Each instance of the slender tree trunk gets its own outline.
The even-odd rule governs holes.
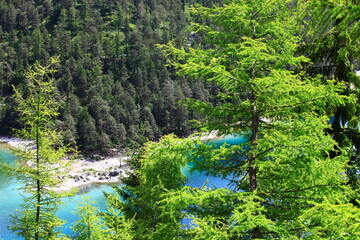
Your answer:
[[[256,147],[259,133],[259,129],[260,117],[257,110],[256,103],[256,97],[254,94],[252,97],[253,106],[252,107],[252,128],[251,139],[250,150],[251,152],[248,159],[249,169],[248,169],[250,184],[250,190],[252,193],[256,193],[258,188],[257,183],[257,170],[255,165],[256,161],[256,155],[253,151]],[[256,239],[260,239],[262,234],[261,233],[260,228],[256,227],[252,230],[253,232],[253,238]]]
[[[90,240],[91,238],[91,226],[92,222],[91,224],[90,219],[89,213],[87,213],[88,223],[87,229],[88,228],[87,230],[88,234],[88,239]]]
[[[156,230],[157,218],[157,208],[156,208],[153,216],[152,231],[153,232],[157,231]]]
[[[249,168],[250,188],[251,192],[256,192],[257,190],[257,179],[256,174],[255,159],[256,157],[254,153],[251,153],[248,160]],[[256,145],[256,142],[258,138],[259,126],[259,117],[257,113],[257,109],[256,106],[253,106],[252,113],[252,128],[251,141],[251,145],[250,150],[253,150]]]
[[[256,159],[256,155],[253,151],[256,147],[259,131],[260,116],[257,109],[256,99],[256,95],[255,92],[252,92],[251,101],[252,105],[251,114],[251,120],[252,128],[250,149],[251,153],[248,160],[249,168],[250,189],[252,193],[256,193],[257,191],[257,170],[255,164]],[[256,227],[252,230],[253,232],[253,238],[256,239],[260,239],[262,234],[259,228],[260,227]],[[255,67],[256,63],[255,59],[251,68],[251,79],[254,81],[256,77],[256,71]],[[257,25],[253,24],[253,34],[252,38],[256,40],[256,26]],[[255,12],[253,12],[253,13],[253,18],[257,17]],[[253,81],[253,89],[255,89],[256,85]]]
[[[39,122],[40,100],[38,96],[38,102],[36,108],[37,113],[36,125],[36,176],[37,174],[36,183],[37,188],[36,191],[37,197],[36,216],[36,225],[35,236],[35,240],[38,240],[39,238],[40,218],[40,210],[41,198],[40,191],[41,193],[40,174],[40,168],[39,143],[40,139],[39,132]]]
[[[253,193],[257,191],[257,184],[256,171],[255,162],[256,154],[252,151],[256,146],[258,138],[259,129],[260,117],[257,108],[256,98],[256,94],[252,89],[251,96],[251,102],[252,106],[251,113],[251,134],[250,153],[251,151],[248,161],[249,169],[250,189]],[[256,62],[254,61],[251,68],[251,79],[254,81],[256,77],[256,71],[255,66]],[[253,81],[252,86],[253,89],[257,88],[256,87],[256,85]],[[255,38],[255,34],[256,30],[254,25],[254,34],[253,38]]]

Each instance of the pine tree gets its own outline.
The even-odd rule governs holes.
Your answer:
[[[79,108],[88,108],[97,136],[101,138],[102,132],[101,126],[104,119],[93,115],[91,101],[96,93],[102,99],[102,103],[111,107],[111,116],[106,116],[106,121],[116,127],[112,122],[114,117],[117,125],[122,124],[127,132],[134,132],[137,128],[140,136],[132,138],[130,136],[120,145],[124,146],[135,139],[142,139],[144,134],[153,139],[174,130],[181,135],[186,135],[187,112],[180,108],[166,109],[162,90],[167,80],[176,81],[176,76],[165,66],[166,62],[160,50],[153,46],[157,43],[165,43],[174,38],[179,46],[185,45],[187,35],[183,31],[186,27],[186,19],[184,15],[184,1],[139,1],[77,1],[73,0],[61,1],[48,1],[0,1],[0,80],[0,91],[2,96],[6,98],[7,110],[0,126],[2,132],[8,134],[10,128],[17,128],[13,114],[13,104],[8,97],[12,94],[11,84],[25,84],[24,70],[38,61],[45,64],[50,56],[60,56],[61,65],[57,74],[56,84],[61,96],[75,95],[80,101]],[[76,126],[65,130],[70,138],[78,140],[78,148],[85,151],[97,151],[99,147],[107,145],[120,147],[115,135],[105,130],[111,142],[107,144],[96,144],[96,141],[91,142],[92,146],[83,144],[83,124],[78,122],[78,116],[73,115]],[[136,119],[134,125],[131,111],[136,108],[134,117],[140,117],[139,113],[145,106],[150,108],[155,120],[155,126],[148,120]],[[123,89],[122,99],[115,98],[110,92],[118,81]],[[119,118],[119,114],[112,109],[115,104],[126,111],[126,117]],[[61,105],[60,109],[61,113],[68,112],[70,105]],[[181,116],[181,120],[175,121],[173,113]],[[131,106],[124,103],[131,97]],[[61,114],[58,120],[63,121],[63,115]]]

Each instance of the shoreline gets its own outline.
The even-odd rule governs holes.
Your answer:
[[[28,146],[32,144],[34,142],[30,140],[24,140],[19,138],[11,137],[7,137],[1,136],[0,139],[0,143],[2,143],[6,145],[11,149],[20,149]]]
[[[79,189],[84,186],[94,184],[101,184],[120,183],[122,177],[127,177],[130,170],[127,165],[127,161],[131,157],[124,155],[119,155],[112,157],[108,157],[101,160],[95,161],[83,158],[74,160],[70,166],[70,171],[66,175],[58,176],[64,181],[59,188],[53,189],[57,192],[63,192],[70,191],[74,189]]]
[[[214,130],[208,133],[200,133],[200,141],[206,141],[219,138],[223,137],[218,135],[219,133],[219,132]]]
[[[119,155],[121,154],[110,157],[105,157],[100,160],[96,161],[88,159],[82,158],[75,159],[70,165],[70,171],[65,175],[57,176],[63,181],[59,187],[54,189],[57,192],[67,192],[76,189],[78,190],[82,187],[93,184],[104,184],[117,183],[121,182],[121,177],[126,177],[130,171],[127,162],[131,157],[127,155]],[[4,144],[11,149],[19,149],[27,147],[33,143],[33,141],[25,140],[17,138],[9,137],[0,137],[0,143]]]
[[[63,181],[60,186],[54,189],[57,192],[66,192],[74,190],[81,190],[81,188],[92,184],[102,184],[121,183],[121,178],[129,176],[128,175],[131,171],[127,163],[130,158],[130,156],[122,154],[118,154],[111,157],[103,157],[99,160],[92,160],[81,157],[72,161],[68,174],[57,176]],[[4,144],[11,149],[21,149],[32,145],[33,141],[7,136],[0,136],[0,143]],[[217,131],[212,131],[208,133],[200,133],[200,141],[205,141],[220,138]]]

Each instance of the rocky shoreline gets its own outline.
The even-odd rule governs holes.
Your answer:
[[[100,159],[95,160],[84,158],[76,159],[71,163],[69,172],[65,175],[59,176],[59,178],[63,181],[60,187],[53,190],[60,192],[68,191],[81,188],[83,186],[96,183],[101,183],[105,184],[121,182],[121,178],[127,176],[130,171],[127,162],[130,158],[130,156],[123,154],[119,154],[112,157],[99,157]],[[8,137],[0,137],[0,143],[8,144],[6,145],[10,148],[20,149],[33,143],[32,142],[16,138]]]
[[[111,157],[104,157],[98,156],[94,158],[81,158],[74,160],[71,164],[69,172],[66,174],[58,177],[63,181],[60,187],[56,188],[55,191],[59,192],[70,191],[74,189],[78,189],[84,186],[92,184],[100,183],[102,184],[117,183],[121,182],[121,178],[126,177],[131,171],[128,166],[127,162],[130,158],[130,156],[123,154],[118,154]],[[10,148],[20,149],[29,146],[33,142],[17,138],[9,137],[0,137],[0,143],[4,143]],[[200,134],[200,140],[203,141],[218,138],[218,131],[211,131],[213,132]]]
[[[121,178],[126,177],[130,171],[127,164],[127,160],[131,157],[124,155],[119,155],[109,158],[105,158],[102,160],[94,161],[86,159],[78,159],[74,161],[71,165],[71,169],[68,174],[59,177],[64,181],[62,185],[55,190],[59,192],[72,190],[74,188],[81,188],[82,186],[97,183],[107,184],[112,183],[117,183],[121,182]]]

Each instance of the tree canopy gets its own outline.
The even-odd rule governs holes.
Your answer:
[[[353,94],[342,95],[343,86],[335,80],[319,75],[314,76],[307,73],[303,67],[311,60],[297,53],[301,38],[296,18],[296,11],[299,6],[292,1],[281,0],[273,1],[239,1],[229,2],[222,6],[210,8],[199,6],[192,9],[192,13],[196,16],[197,22],[193,24],[193,32],[204,35],[203,44],[185,48],[178,48],[171,44],[161,46],[180,75],[212,82],[217,86],[218,92],[213,103],[193,100],[186,101],[186,106],[203,117],[204,121],[199,124],[205,131],[217,131],[218,135],[239,134],[245,137],[244,143],[232,146],[225,146],[215,149],[211,146],[197,142],[189,149],[188,159],[195,163],[195,169],[205,171],[212,175],[226,177],[232,176],[237,191],[222,189],[197,189],[186,187],[180,189],[166,190],[156,204],[165,205],[161,216],[168,216],[169,211],[193,219],[193,225],[181,228],[179,224],[173,229],[166,223],[157,222],[160,226],[152,230],[153,235],[160,234],[157,239],[170,239],[179,237],[193,239],[231,239],[238,238],[261,239],[273,238],[286,239],[304,238],[313,239],[338,237],[342,238],[355,239],[359,236],[357,207],[349,203],[355,194],[346,183],[349,177],[346,173],[346,167],[349,160],[345,150],[341,148],[328,132],[330,128],[329,117],[338,108],[358,101]],[[146,174],[145,169],[140,165],[139,174]],[[344,224],[337,225],[335,219],[341,220]],[[332,152],[337,152],[336,156],[330,156]],[[176,161],[172,157],[167,162]]]
[[[211,87],[197,81],[177,78],[173,69],[166,66],[166,58],[153,44],[166,43],[172,39],[180,46],[186,46],[190,35],[185,30],[190,18],[187,9],[190,4],[198,1],[163,1],[157,0],[103,1],[96,0],[92,1],[75,0],[59,1],[31,1],[0,1],[0,100],[1,104],[0,127],[0,134],[9,134],[12,128],[19,128],[14,102],[11,97],[13,93],[11,85],[20,86],[27,84],[25,74],[26,70],[37,62],[48,66],[50,57],[59,57],[60,62],[54,85],[59,93],[60,112],[56,122],[57,128],[66,133],[65,143],[75,145],[85,152],[100,151],[106,155],[108,148],[122,148],[157,139],[162,135],[174,132],[179,135],[188,135],[192,128],[186,121],[191,118],[190,113],[176,103],[189,97],[209,99],[208,90]],[[212,0],[202,2],[211,6]]]
[[[199,1],[82,1],[65,1],[37,2],[7,1],[0,4],[0,32],[5,41],[0,44],[0,119],[2,126],[12,127],[14,99],[8,96],[12,91],[10,85],[18,85],[30,98],[36,89],[25,81],[24,71],[38,60],[49,62],[50,56],[60,55],[60,69],[53,84],[46,83],[42,89],[48,93],[57,90],[56,100],[37,105],[35,101],[20,108],[32,117],[24,133],[32,137],[48,126],[63,130],[67,145],[77,144],[86,151],[106,150],[111,147],[135,146],[136,141],[144,146],[134,150],[134,156],[129,163],[132,171],[123,181],[124,187],[114,187],[114,193],[105,193],[109,210],[101,213],[89,204],[79,208],[80,220],[73,226],[81,238],[116,239],[331,239],[358,239],[360,235],[360,220],[358,183],[359,175],[359,96],[358,92],[359,78],[354,72],[359,66],[359,1],[328,0],[321,1],[265,0]],[[182,168],[190,163],[197,170],[216,177],[229,178],[233,187],[216,189],[205,185],[199,188],[184,186],[186,179]],[[193,132],[215,133],[219,136],[235,135],[244,138],[239,144],[216,147],[208,141],[201,141],[197,133],[186,138],[178,138]],[[48,188],[42,184],[42,166],[39,160],[31,180],[37,184],[36,217],[40,216],[41,198]],[[53,236],[53,227],[39,230],[37,223],[29,227],[42,236]],[[59,106],[61,111],[55,125],[48,118],[56,115],[51,108]],[[51,183],[55,180],[45,174],[44,179]],[[191,20],[189,32],[183,31]],[[33,111],[31,106],[43,106]],[[24,231],[23,237],[33,237]],[[190,118],[196,126],[189,124]],[[24,96],[16,90],[17,96]],[[42,155],[38,160],[48,158]]]

